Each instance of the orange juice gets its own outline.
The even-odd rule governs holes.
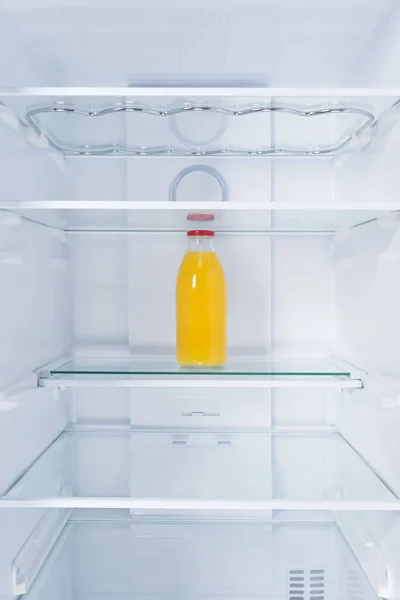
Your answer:
[[[178,273],[176,289],[176,307],[177,361],[183,366],[191,366],[208,367],[224,365],[227,353],[226,320],[226,289],[223,269],[212,244],[213,232],[201,230],[188,231],[189,247],[183,259]]]

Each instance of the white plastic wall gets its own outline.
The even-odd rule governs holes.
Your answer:
[[[34,388],[20,393],[12,400],[22,405],[6,410],[0,409],[0,453],[2,457],[0,479],[0,486],[2,495],[15,483],[17,479],[43,450],[65,427],[67,423],[66,402],[57,394],[54,399],[54,390],[49,390]],[[10,595],[10,566],[21,547],[44,513],[41,509],[2,509],[0,511],[0,527],[2,543],[0,545],[0,596]],[[59,477],[48,478],[47,487],[48,492],[55,495],[59,493]],[[35,486],[30,485],[29,492],[35,494]],[[26,489],[21,489],[15,493],[27,493]],[[39,487],[42,482],[38,481]]]
[[[303,86],[364,85],[372,79],[367,67],[372,67],[373,83],[382,80],[375,67],[381,57],[390,59],[391,52],[385,51],[385,37],[392,43],[392,10],[396,0],[337,0],[333,3],[326,0],[305,0],[300,7],[296,0],[248,0],[244,6],[243,0],[205,0],[201,4],[179,0],[170,1],[167,6],[160,0],[135,1],[121,0],[112,4],[107,0],[68,1],[64,0],[2,0],[0,16],[4,32],[1,38],[5,51],[15,60],[3,62],[0,77],[4,86],[49,85],[127,85],[131,82],[206,83],[248,82],[270,86]],[[393,70],[387,85],[396,85],[398,78]]]
[[[0,297],[1,329],[1,344],[0,351],[2,395],[0,405],[0,454],[2,458],[0,477],[1,494],[5,492],[43,450],[66,426],[67,416],[65,403],[57,392],[35,387],[35,377],[32,371],[57,356],[64,353],[68,339],[66,313],[68,302],[66,282],[66,272],[63,268],[65,245],[53,231],[29,222],[11,218],[0,224],[0,235],[3,259],[0,265],[1,290]],[[36,509],[23,511],[4,509],[0,511],[0,529],[3,542],[0,546],[0,594],[8,594],[10,589],[10,565],[16,554],[44,512]],[[54,486],[52,492],[57,493],[57,483],[54,478],[48,485]]]
[[[399,276],[400,236],[398,212],[335,236],[334,263],[334,281],[337,324],[338,354],[369,374],[364,379],[365,389],[344,392],[338,406],[337,423],[339,430],[387,484],[398,494],[400,490],[400,472],[396,458],[400,451],[399,434],[400,414],[398,381],[400,349],[398,335],[400,324],[398,307],[400,299]],[[382,597],[400,597],[400,588],[397,566],[400,562],[400,551],[398,543],[398,517],[394,514],[366,513],[362,515],[349,514],[337,515],[338,522],[374,586]],[[398,175],[397,154],[399,127],[387,123],[380,138],[367,151],[335,163],[335,198],[339,201],[392,201],[398,198]]]
[[[67,283],[68,248],[60,232],[22,219],[16,215],[0,211],[0,453],[1,457],[0,482],[1,494],[5,493],[48,444],[65,428],[67,421],[66,404],[58,392],[37,388],[33,371],[45,363],[66,352],[69,338],[68,313],[70,302]],[[64,188],[64,174],[45,152],[28,146],[22,134],[0,122],[0,152],[1,160],[0,195],[3,200],[48,199],[61,196]],[[0,513],[0,527],[2,542],[0,546],[0,595],[8,595],[10,591],[10,565],[20,548],[43,514],[42,510],[19,511],[12,509],[2,509]],[[2,41],[9,38],[12,32],[2,21],[1,25],[9,34],[2,33]],[[56,481],[48,482],[54,493],[58,492]],[[2,69],[11,64],[10,60],[2,62]]]
[[[398,87],[400,83],[399,73],[397,67],[400,54],[399,37],[399,21],[400,7],[398,2],[392,2],[390,9],[386,11],[386,14],[382,14],[382,19],[377,25],[373,34],[360,53],[357,61],[352,64],[345,77],[342,81],[342,85],[347,85],[352,88],[355,85],[379,87]]]
[[[383,215],[380,219],[335,236],[334,264],[335,272],[335,296],[338,330],[338,354],[369,373],[383,376],[398,373],[400,345],[397,333],[400,323],[398,310],[400,289],[398,283],[400,270],[399,263],[400,242],[398,213]],[[371,202],[390,202],[398,200],[399,174],[397,162],[397,153],[400,130],[398,125],[386,130],[369,149],[354,156],[336,160],[334,186],[336,200],[342,202],[360,201]]]

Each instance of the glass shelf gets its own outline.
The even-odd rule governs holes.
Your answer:
[[[207,368],[194,368],[180,367],[173,358],[157,359],[146,358],[142,359],[137,358],[129,359],[110,359],[78,359],[69,361],[51,369],[50,374],[102,374],[173,375],[264,375],[313,376],[339,376],[350,377],[350,371],[323,360],[310,361],[306,360],[262,359],[245,358],[241,359],[229,359],[225,367]]]
[[[44,200],[42,201],[30,201],[0,202],[0,210],[12,212],[32,221],[74,233],[184,233],[193,226],[194,220],[187,219],[189,215],[203,214],[212,215],[213,220],[202,224],[222,234],[239,233],[325,233],[330,234],[336,231],[353,227],[381,218],[387,219],[396,218],[396,212],[400,211],[400,202],[364,203],[316,203],[300,204],[292,202],[223,202],[113,201],[82,201]],[[201,223],[197,222],[197,226],[201,228]]]
[[[0,499],[0,507],[126,508],[130,510],[132,517],[140,519],[153,518],[270,518],[273,510],[400,510],[400,501],[341,436],[333,433],[256,431],[252,432],[220,431],[166,430],[75,431],[65,432],[49,446],[46,450]]]
[[[232,598],[247,600],[254,598],[299,600],[304,597],[352,600],[356,597],[365,600],[378,600],[357,560],[336,524],[312,524],[208,523],[164,523],[144,524],[109,522],[83,522],[69,521],[56,542],[26,597],[30,600],[57,600],[67,596],[73,600],[85,598],[104,600],[131,598],[152,598],[156,600],[179,598],[203,599]],[[28,561],[22,562],[17,575],[17,582],[28,581],[34,560],[30,555]]]
[[[212,368],[194,368],[180,367],[174,358],[129,358],[123,359],[107,358],[70,360],[54,366],[44,367],[39,373],[39,385],[44,386],[79,386],[83,385],[142,386],[168,386],[168,382],[172,385],[197,385],[229,387],[241,386],[248,387],[322,387],[355,388],[363,386],[361,380],[353,377],[350,370],[320,359],[310,360],[232,358],[224,367]]]

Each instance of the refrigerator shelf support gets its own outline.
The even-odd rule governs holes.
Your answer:
[[[13,109],[0,102],[0,122],[8,127],[16,133],[22,136],[28,145],[35,149],[43,151],[57,164],[59,168],[64,169],[65,166],[63,157],[50,142],[45,134],[37,131],[36,127],[33,127],[21,120]],[[14,222],[13,224],[19,224]]]
[[[39,391],[37,385],[37,379],[35,373],[31,372],[16,379],[14,379],[4,383],[0,388],[0,412],[7,411],[17,408],[26,403],[31,401],[31,397],[32,393]]]
[[[227,388],[262,389],[293,388],[320,389],[333,388],[341,390],[346,389],[361,389],[363,385],[361,379],[320,379],[312,380],[304,378],[276,379],[269,377],[234,379],[219,379],[214,376],[206,379],[178,379],[174,377],[157,379],[153,377],[137,376],[101,377],[94,375],[80,376],[68,375],[64,377],[60,375],[47,378],[39,376],[39,387],[54,387],[63,389],[67,387],[101,387],[150,388]]]
[[[355,512],[351,513],[340,512],[335,514],[335,520],[348,544],[357,558],[372,587],[379,598],[391,598],[395,597],[396,582],[395,577],[395,570],[387,554],[387,551],[368,527],[368,520],[361,515]]]
[[[64,508],[56,508],[45,512],[45,513],[13,561],[11,568],[11,578],[12,594],[16,596],[26,594],[29,590],[57,540],[62,532],[72,513],[72,509]]]

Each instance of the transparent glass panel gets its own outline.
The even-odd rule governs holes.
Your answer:
[[[174,358],[149,358],[142,359],[138,358],[126,359],[75,359],[49,369],[49,375],[154,375],[216,375],[243,376],[252,375],[309,377],[313,376],[328,377],[351,377],[350,371],[331,362],[317,359],[313,360],[238,358],[229,359],[224,367],[196,368],[180,367]]]
[[[4,506],[43,506],[105,508],[129,508],[134,517],[158,517],[240,518],[271,517],[273,509],[395,510],[400,510],[400,504],[389,488],[339,434],[259,432],[173,430],[121,432],[65,432],[35,461],[10,490],[4,492],[0,502]]]
[[[217,233],[268,233],[276,231],[286,233],[314,233],[329,234],[335,231],[360,225],[381,218],[390,218],[392,212],[400,210],[400,203],[393,203],[348,205],[337,203],[305,205],[285,203],[212,203],[191,203],[173,204],[166,201],[144,202],[92,201],[39,201],[37,202],[0,202],[0,211],[6,218],[8,213],[16,213],[27,219],[46,225],[62,229],[71,233],[121,233],[185,233],[194,226],[201,228],[210,227]],[[211,215],[211,220],[204,223],[197,220],[197,215]]]

